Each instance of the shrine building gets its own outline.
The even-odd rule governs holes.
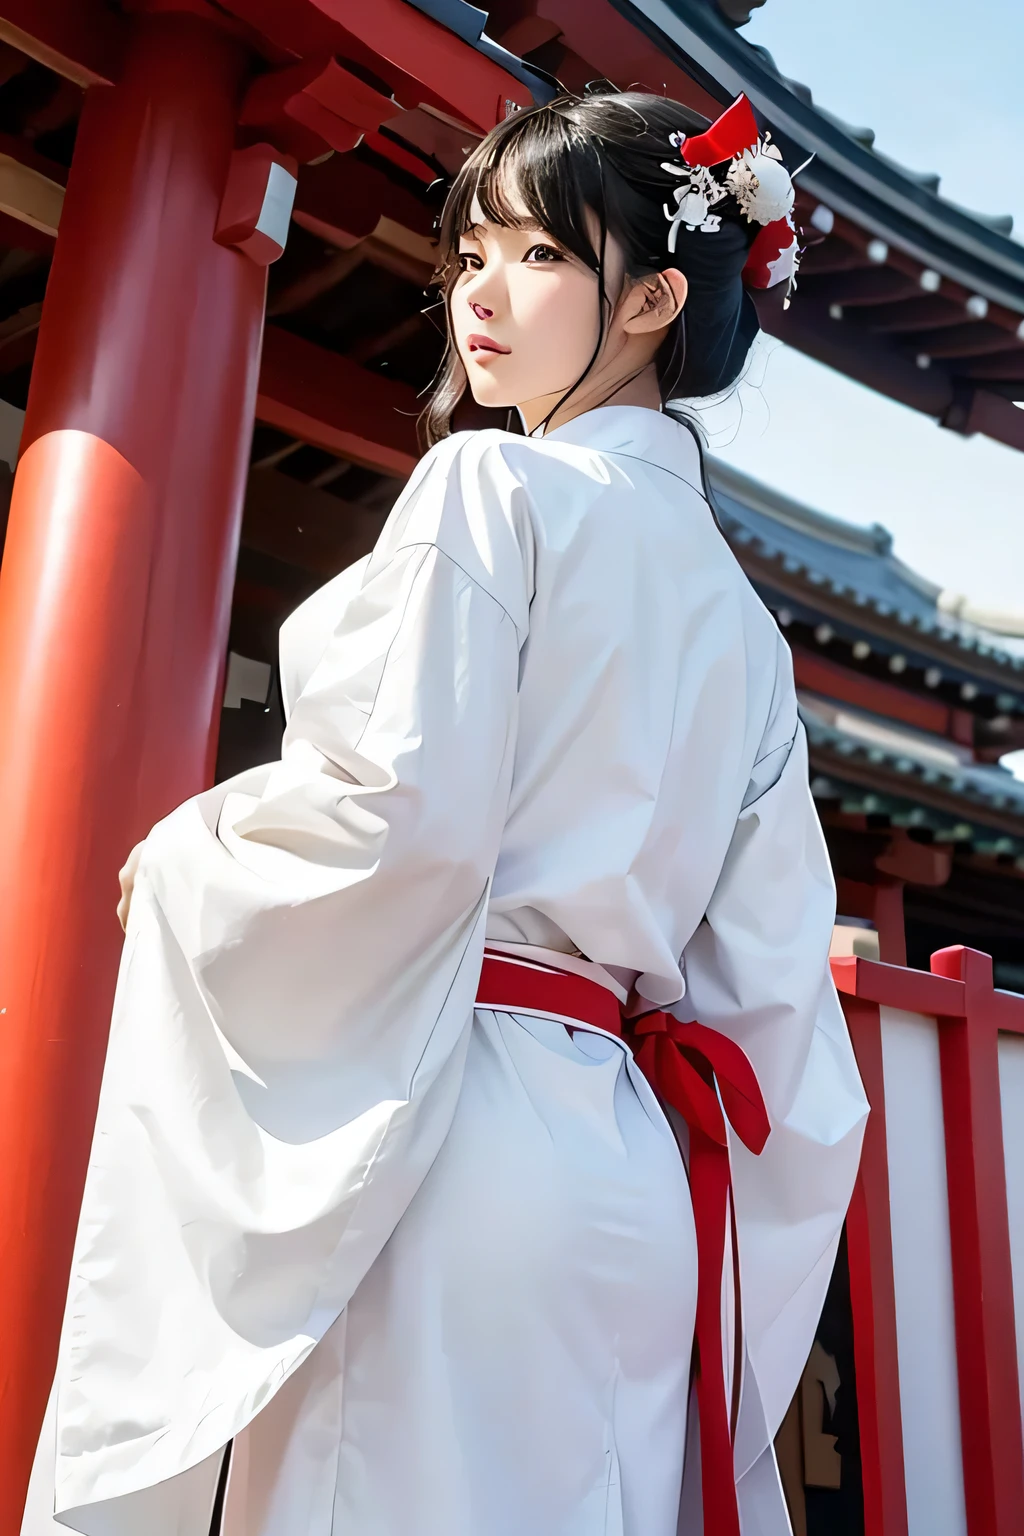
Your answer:
[[[797,301],[784,311],[780,289],[756,295],[766,332],[951,430],[1024,450],[1024,252],[1005,221],[956,207],[939,185],[876,152],[871,132],[839,122],[743,37],[744,0],[496,0],[489,10],[450,0],[0,0],[0,712],[6,736],[0,776],[0,1529],[16,1531],[54,1361],[121,943],[113,909],[122,858],[155,821],[213,780],[277,755],[282,720],[274,662],[280,622],[309,593],[371,547],[419,454],[415,422],[441,355],[432,236],[445,185],[481,136],[509,114],[598,80],[667,93],[712,118],[742,90],[793,166],[804,161],[795,213],[804,248]],[[711,492],[722,531],[791,644],[812,780],[840,894],[833,967],[872,1107],[860,1177],[816,1347],[776,1444],[796,1536],[1014,1536],[1024,1529],[1024,787],[999,760],[1024,745],[1024,615],[987,613],[902,564],[884,527],[860,528],[795,502],[712,459]],[[468,403],[456,426],[487,419]]]

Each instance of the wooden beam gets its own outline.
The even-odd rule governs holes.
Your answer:
[[[934,359],[980,358],[1021,351],[1020,340],[1014,335],[985,322],[972,322],[961,314],[958,324],[945,326],[939,329],[917,333],[914,338],[915,351],[929,355]]]
[[[964,365],[964,370],[971,379],[980,380],[984,379],[1009,383],[1024,380],[1024,349],[1018,344],[1017,350],[981,358],[974,358]],[[1019,397],[1024,399],[1024,390]]]
[[[875,391],[931,416],[940,417],[952,401],[952,384],[942,368],[919,369],[913,358],[887,337],[870,333],[863,325],[830,318],[828,303],[819,299],[801,279],[801,302],[782,309],[783,285],[752,294],[763,328],[770,334]]]
[[[384,216],[364,243],[367,256],[370,261],[421,289],[430,283],[437,266],[437,245],[424,236],[407,229]]]
[[[372,549],[383,525],[386,514],[344,500],[321,489],[294,480],[282,472],[271,469],[251,471],[248,482],[242,531],[242,545],[323,578],[331,577]]]
[[[554,25],[563,43],[621,89],[646,90],[672,98],[713,119],[717,117],[729,94],[723,89],[722,101],[717,101],[663,51],[655,41],[634,25],[610,3],[597,3],[593,0],[538,0],[532,9],[540,20]]]
[[[14,219],[48,238],[43,241],[28,240],[28,248],[50,249],[49,242],[55,237],[62,207],[67,174],[64,167],[37,153],[30,143],[13,135],[0,132],[0,216]],[[4,231],[0,230],[0,243],[9,243],[4,238]]]
[[[0,323],[0,374],[8,374],[34,357],[36,338],[41,319],[42,302],[26,306]]]
[[[831,235],[824,240],[809,247],[801,259],[800,270],[802,277],[830,276],[839,273],[868,269],[870,264],[863,249],[859,246],[853,246],[836,235]]]
[[[269,41],[293,54],[337,54],[367,69],[389,85],[400,108],[413,108],[425,102],[484,133],[505,117],[508,103],[527,108],[533,101],[528,87],[443,25],[401,0],[258,0],[221,0],[222,8],[257,29]]]
[[[300,171],[293,216],[300,226],[336,245],[345,247],[372,234],[383,217],[420,236],[429,237],[432,232],[432,215],[424,203],[406,188],[398,185],[382,172],[350,155],[335,155],[321,164],[303,166]]]
[[[951,710],[938,699],[921,697],[910,691],[840,665],[794,644],[792,651],[796,687],[903,722],[914,728],[943,736],[952,736]]]
[[[1024,411],[1009,400],[985,389],[973,389],[965,426],[961,428],[957,423],[950,423],[954,430],[964,430],[968,435],[979,432],[1018,450],[1024,451]]]
[[[370,361],[394,349],[399,348],[420,334],[424,321],[422,314],[417,313],[401,320],[379,335],[366,338],[352,347],[350,353],[352,360],[362,364]]]
[[[125,20],[100,0],[0,0],[0,38],[38,62],[84,88],[96,84],[113,84],[119,76],[126,26]]]
[[[276,327],[266,327],[256,412],[258,420],[314,445],[383,473],[405,478],[420,457],[415,422],[423,406],[412,387],[364,369],[351,360]]]
[[[0,153],[0,211],[51,237],[56,236],[64,198],[64,187],[50,177],[6,153]]]
[[[815,299],[825,303],[839,303],[844,307],[874,306],[912,298],[921,292],[919,286],[913,278],[885,266],[872,266],[824,275],[801,272],[801,286],[813,295]]]
[[[272,290],[268,298],[267,315],[272,318],[301,309],[344,281],[367,257],[364,242],[354,246],[336,251],[319,265],[302,273],[277,291]]]
[[[964,320],[964,306],[946,297],[928,295],[922,291],[905,299],[878,305],[866,318],[871,330],[878,334],[907,335],[951,325],[961,324]]]

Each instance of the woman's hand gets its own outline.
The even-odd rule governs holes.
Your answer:
[[[131,851],[124,865],[119,872],[119,878],[121,890],[121,897],[117,907],[117,916],[123,930],[126,930],[135,881],[143,846],[141,841]]]

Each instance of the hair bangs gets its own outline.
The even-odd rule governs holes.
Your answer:
[[[705,131],[709,123],[686,105],[646,93],[604,91],[560,97],[544,106],[512,114],[489,133],[458,171],[439,220],[437,273],[448,320],[448,345],[420,424],[427,445],[446,435],[468,380],[451,338],[451,299],[460,275],[459,244],[481,220],[501,227],[541,230],[598,277],[597,336],[593,358],[555,410],[580,386],[597,359],[615,296],[605,292],[605,246],[610,238],[621,251],[627,276],[635,280],[673,266],[684,272],[688,285],[686,307],[669,329],[655,359],[661,400],[708,396],[736,379],[758,328],[757,312],[743,285],[742,276],[754,229],[731,195],[715,203],[720,223],[712,240],[701,229],[680,228],[671,211],[681,185],[674,171],[678,139]]]
[[[594,145],[575,123],[545,107],[514,115],[493,132],[461,168],[448,199],[441,225],[441,270],[446,278],[457,257],[459,240],[471,232],[481,213],[485,220],[502,227],[546,232],[591,270],[599,271],[600,255],[591,242],[587,221],[588,208],[603,217],[601,166]]]

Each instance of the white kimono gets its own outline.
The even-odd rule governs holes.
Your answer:
[[[370,558],[334,580],[287,621],[282,634],[282,679],[290,716],[281,758],[182,804],[147,839],[132,904],[53,1399],[37,1457],[24,1536],[54,1536],[55,1524],[94,1536],[206,1536],[224,1446],[232,1440],[224,1536],[669,1536],[700,1531],[698,1468],[684,1457],[697,1266],[687,1179],[671,1127],[621,1041],[533,1016],[473,1009],[485,938],[522,955],[548,954],[733,1036],[753,1061],[774,1127],[761,1157],[733,1148],[746,1354],[735,1458],[745,1536],[788,1532],[771,1444],[808,1354],[856,1170],[866,1105],[827,964],[835,894],[811,798],[787,648],[719,533],[702,492],[697,448],[687,429],[648,409],[599,408],[538,440],[487,431],[447,439],[419,464]]]

